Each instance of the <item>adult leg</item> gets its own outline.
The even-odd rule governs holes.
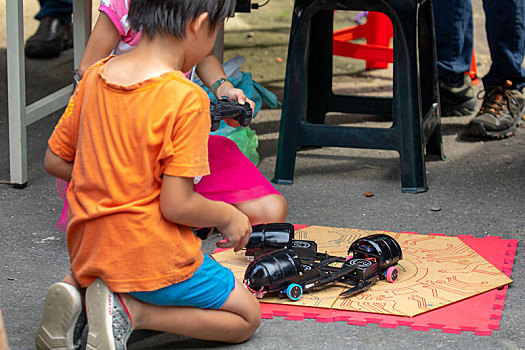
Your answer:
[[[525,111],[525,100],[520,90],[525,86],[525,71],[522,65],[525,52],[525,0],[484,0],[483,4],[485,12],[487,37],[492,60],[492,64],[488,74],[483,79],[485,94],[481,108],[479,112],[469,125],[468,133],[474,137],[498,139],[513,136],[519,123],[523,122],[523,115]]]
[[[470,0],[435,0],[433,3],[433,9],[435,20],[435,24],[438,70],[438,74],[440,80],[452,85],[458,85],[463,83],[463,79],[464,73],[470,70],[473,46],[473,29],[472,6]]]
[[[521,90],[525,85],[525,70],[522,66],[525,52],[525,0],[484,0],[483,3],[485,13],[487,38],[489,46],[492,62],[491,67],[487,75],[483,79],[483,83],[485,88],[495,87],[504,85],[507,79],[513,83],[512,88]]]
[[[27,40],[25,50],[27,56],[31,58],[50,58],[58,56],[60,52],[68,48],[72,47],[72,27],[71,23],[72,9],[72,0],[39,0],[41,7],[39,13],[34,17],[40,21],[38,31]]]
[[[472,6],[470,0],[434,0],[433,5],[435,24],[437,53],[438,73],[440,85],[440,101],[443,115],[466,115],[474,111],[476,101],[470,77],[464,73],[469,71],[471,66],[473,46],[473,27]]]
[[[40,4],[40,10],[35,17],[38,20],[48,17],[58,18],[62,23],[71,23],[72,19],[72,10],[73,12],[72,4],[72,0],[39,0]]]

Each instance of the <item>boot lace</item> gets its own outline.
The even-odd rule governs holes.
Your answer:
[[[507,81],[505,85],[494,88],[489,90],[485,89],[478,92],[477,97],[479,99],[484,99],[478,115],[485,114],[490,114],[497,118],[498,118],[504,113],[511,101],[517,102],[516,97],[508,90],[512,85],[511,81]]]

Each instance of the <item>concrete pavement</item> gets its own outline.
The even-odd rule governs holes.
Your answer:
[[[524,190],[525,160],[525,129],[521,128],[514,138],[490,142],[472,141],[462,137],[470,117],[443,118],[445,161],[427,160],[429,192],[415,195],[401,193],[398,154],[387,151],[324,148],[300,152],[297,158],[295,180],[293,186],[277,186],[289,202],[289,223],[359,228],[372,230],[413,231],[421,233],[468,234],[480,237],[491,235],[522,241],[525,237]],[[64,235],[54,229],[63,204],[56,194],[54,180],[43,171],[43,157],[47,140],[60,116],[58,112],[28,127],[29,184],[24,190],[17,190],[5,185],[0,185],[0,304],[11,349],[34,349],[33,336],[40,320],[45,291],[49,285],[61,279],[67,271],[68,259]],[[415,331],[405,327],[394,329],[381,328],[377,325],[351,326],[343,322],[318,323],[313,320],[288,321],[281,317],[263,321],[255,336],[245,344],[233,346],[194,340],[172,335],[143,332],[134,335],[130,349],[212,348],[259,349],[337,349],[525,349],[524,257],[518,246],[512,277],[515,282],[509,287],[500,326],[490,337],[480,337],[467,330],[461,334],[447,334],[435,329],[425,332]],[[57,59],[42,61],[27,60],[28,103],[66,84],[71,77],[72,51],[66,51]],[[263,110],[252,124],[260,138],[261,170],[269,179],[273,177],[280,110]],[[0,180],[8,178],[7,136],[7,108],[4,102],[0,111]],[[476,45],[480,74],[488,68],[488,52],[483,40],[483,31],[481,1],[475,1],[477,34]],[[355,86],[376,82],[389,71],[349,75]],[[0,102],[6,101],[5,76],[5,49],[0,49]],[[388,120],[364,118],[361,125],[387,125]],[[211,252],[214,241],[209,239],[204,246],[205,252]],[[374,197],[363,197],[362,192],[374,192]]]

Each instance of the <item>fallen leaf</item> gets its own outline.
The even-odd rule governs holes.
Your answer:
[[[366,197],[370,197],[374,196],[374,193],[372,192],[363,192],[362,195]]]

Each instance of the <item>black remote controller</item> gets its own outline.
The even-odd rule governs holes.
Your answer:
[[[234,119],[238,121],[240,125],[244,127],[249,125],[251,121],[252,117],[252,110],[248,102],[242,105],[235,101],[235,102],[228,101],[228,97],[221,97],[216,103],[212,102],[210,103],[211,127],[211,131],[216,131],[219,127],[220,121],[226,119]]]

